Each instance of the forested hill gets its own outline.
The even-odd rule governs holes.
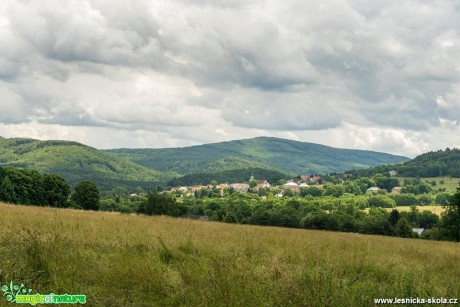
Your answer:
[[[381,166],[355,172],[359,176],[370,176],[379,173],[385,173],[391,170],[396,170],[400,176],[409,177],[434,177],[449,176],[457,178],[460,178],[460,149],[455,148],[451,149],[447,148],[446,150],[442,150],[434,151],[422,154],[411,160],[401,164]]]
[[[41,141],[32,139],[16,138],[8,139],[0,138],[0,166],[10,166],[22,168],[35,169],[47,173],[55,173],[60,175],[67,180],[73,185],[82,180],[89,180],[96,183],[102,190],[109,190],[118,185],[150,187],[156,182],[162,181],[166,180],[165,175],[160,172],[147,168],[141,166],[109,153],[75,142],[54,140],[50,141]]]
[[[293,175],[304,174],[324,174],[334,172],[340,172],[350,169],[361,169],[384,164],[392,164],[409,160],[408,158],[384,153],[370,151],[343,149],[339,149],[322,145],[269,137],[257,137],[257,138],[180,148],[156,149],[116,149],[107,151],[131,161],[150,168],[162,171],[174,172],[179,174],[212,173],[219,171],[252,168],[261,168],[275,170]]]

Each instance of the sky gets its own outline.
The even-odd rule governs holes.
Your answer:
[[[460,146],[460,2],[452,0],[427,1],[363,0],[243,0],[154,0],[90,0],[45,0],[41,1],[1,0],[0,8],[0,136],[74,140],[98,148],[145,147],[179,147],[261,136],[272,136],[339,147],[380,151],[413,157],[423,152]]]

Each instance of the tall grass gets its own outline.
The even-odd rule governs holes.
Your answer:
[[[386,297],[459,297],[460,290],[460,245],[455,243],[303,230],[226,224],[159,217],[140,216],[0,204],[0,281],[3,285],[11,280],[18,283],[23,282],[35,292],[65,294],[87,294],[89,306],[342,306],[373,306],[373,298]],[[6,302],[0,297],[0,304]]]

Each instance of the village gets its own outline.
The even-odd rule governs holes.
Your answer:
[[[278,197],[283,197],[283,193],[280,191],[284,191],[288,189],[295,193],[300,193],[301,188],[306,188],[314,185],[319,188],[323,188],[322,180],[321,176],[316,175],[311,177],[307,175],[300,175],[298,179],[291,179],[286,181],[282,180],[276,184],[272,184],[268,181],[264,179],[256,180],[252,174],[248,181],[233,183],[222,183],[218,184],[214,181],[207,185],[173,187],[169,192],[173,193],[182,197],[193,196],[198,191],[209,189],[215,189],[220,195],[224,195],[225,191],[229,191],[231,193],[236,192],[245,193],[250,191],[257,192],[263,189],[278,189],[280,192],[275,195]]]
[[[265,192],[269,190],[276,193],[274,195],[279,198],[296,195],[300,194],[302,189],[313,187],[319,189],[323,189],[328,185],[333,185],[334,183],[326,181],[319,175],[300,175],[295,178],[287,180],[279,180],[276,184],[272,184],[268,181],[264,179],[256,179],[252,174],[248,181],[232,183],[217,183],[215,180],[206,185],[184,186],[172,187],[168,192],[180,197],[189,197],[196,196],[198,191],[207,190],[212,190],[223,196],[227,191],[230,195],[235,192],[244,193],[250,192],[259,194],[261,197],[265,198]],[[376,186],[372,186],[366,190],[366,194],[390,194],[392,195],[401,194],[403,187],[398,186],[394,187],[389,191],[380,188]],[[397,175],[397,171],[390,171],[389,174],[392,177]],[[344,179],[351,177],[351,174],[343,174]],[[345,182],[341,179],[341,183]]]

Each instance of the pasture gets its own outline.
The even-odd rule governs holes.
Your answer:
[[[460,292],[460,244],[456,243],[332,232],[229,224],[162,217],[151,217],[102,212],[89,212],[74,210],[0,204],[0,283],[5,284],[11,282],[24,283],[36,293],[85,294],[88,298],[88,306],[341,306],[373,306],[373,298],[414,297],[458,297]],[[0,296],[1,304],[5,304],[5,299]]]

